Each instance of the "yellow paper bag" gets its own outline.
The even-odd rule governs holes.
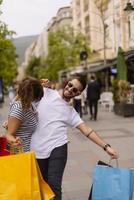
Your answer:
[[[42,200],[52,200],[55,196],[52,190],[49,185],[45,182],[40,171],[38,164],[34,156],[34,154],[32,154],[33,160],[33,162],[36,162],[34,164],[37,168],[36,167],[38,174],[40,187],[41,197]]]
[[[50,200],[54,198],[54,196],[55,196],[50,187],[44,180],[41,174],[38,164],[37,163],[37,168],[38,172],[39,180],[41,190],[41,194],[42,200]]]
[[[48,185],[44,182],[42,178],[33,152],[29,152],[27,153],[23,153],[15,155],[7,156],[0,157],[0,200],[49,200],[53,198],[54,194]],[[44,188],[48,186],[48,190]],[[47,193],[49,193],[48,198],[47,197]]]

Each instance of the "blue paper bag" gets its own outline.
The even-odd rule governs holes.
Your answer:
[[[93,183],[92,196],[92,200],[132,200],[132,197],[134,189],[134,169],[130,169],[114,167],[103,166],[97,165],[94,170],[93,173]]]

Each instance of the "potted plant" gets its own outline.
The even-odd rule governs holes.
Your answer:
[[[130,116],[134,116],[134,102],[130,101],[129,102],[129,97],[133,95],[129,95],[131,94],[131,90],[130,83],[128,81],[124,80],[114,80],[112,86],[113,95],[113,99],[115,104],[114,106],[114,110],[115,114],[120,115],[126,117]]]

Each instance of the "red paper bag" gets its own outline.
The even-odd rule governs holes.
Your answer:
[[[3,156],[10,155],[10,151],[8,149],[8,144],[6,139],[3,135],[1,138],[0,136],[0,156]]]

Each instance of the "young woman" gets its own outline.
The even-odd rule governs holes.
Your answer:
[[[26,78],[19,84],[17,95],[11,104],[8,120],[7,125],[8,123],[6,135],[7,141],[13,145],[14,146],[22,145],[23,146],[23,150],[26,152],[30,150],[30,143],[32,134],[35,130],[38,122],[38,114],[35,107],[35,103],[39,101],[40,101],[43,96],[43,88],[39,80],[37,80],[33,78]]]

